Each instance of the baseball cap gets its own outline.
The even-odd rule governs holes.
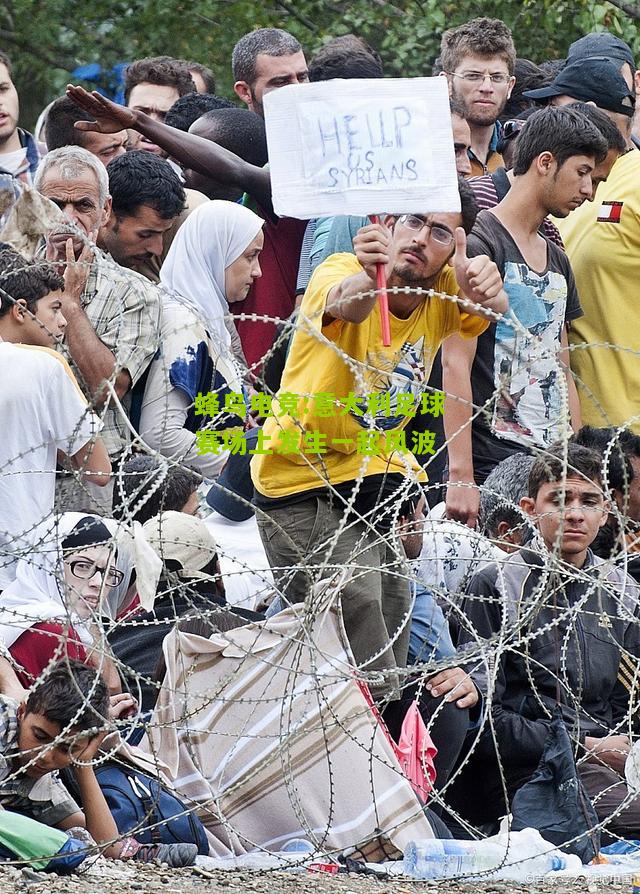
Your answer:
[[[167,510],[148,520],[143,526],[147,541],[164,562],[171,561],[179,565],[178,575],[185,577],[193,577],[206,576],[199,573],[213,560],[218,551],[216,541],[203,520],[182,512]]]
[[[568,58],[569,63],[581,59],[600,57],[628,63],[635,72],[635,61],[629,45],[619,38],[606,31],[590,33],[572,43],[569,49]]]
[[[250,472],[250,464],[252,457],[249,450],[254,449],[260,429],[256,428],[243,432],[246,444],[246,452],[231,453],[223,470],[208,492],[206,499],[209,506],[231,521],[239,522],[245,521],[254,515],[254,510],[251,504],[253,496],[253,485]]]
[[[635,109],[635,94],[631,92],[615,63],[607,60],[588,58],[582,58],[570,63],[557,74],[553,82],[548,86],[524,92],[524,96],[530,99],[547,99],[555,96],[566,95],[584,102],[593,102],[599,108],[632,117]]]

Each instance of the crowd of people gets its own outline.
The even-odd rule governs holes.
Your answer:
[[[237,780],[193,757],[279,701],[273,657],[244,664],[241,656],[278,655],[315,681],[322,700],[324,663],[339,660],[314,638],[327,610],[341,645],[342,676],[360,689],[348,692],[385,740],[378,745],[401,774],[396,748],[414,711],[432,742],[431,772],[402,796],[437,838],[492,834],[537,774],[560,712],[569,740],[573,783],[590,803],[602,839],[640,838],[640,799],[627,787],[624,772],[636,724],[640,656],[640,328],[634,335],[633,270],[640,249],[640,123],[633,125],[639,76],[630,46],[606,31],[589,34],[569,46],[566,60],[520,59],[504,22],[482,17],[446,31],[431,75],[446,78],[461,210],[309,219],[276,216],[268,163],[264,94],[295,83],[384,78],[383,60],[369,44],[353,34],[331,39],[309,61],[293,35],[274,27],[250,32],[237,42],[231,58],[236,103],[215,95],[215,76],[205,65],[165,56],[135,60],[123,72],[125,105],[73,85],[43,111],[34,135],[21,128],[10,58],[0,51],[0,806],[69,833],[88,853],[189,866],[198,854],[243,852],[290,836],[336,852],[345,844],[324,806],[328,790],[273,752],[274,779],[290,779],[317,825],[298,829],[274,780],[243,805],[235,832],[222,805]],[[168,837],[148,837],[167,817],[142,797],[138,824],[123,819],[102,765],[164,786],[193,820]],[[380,834],[377,790],[350,845]],[[350,736],[343,718],[328,737],[309,735],[328,760]],[[365,745],[348,754],[351,771],[366,774],[372,754]],[[378,300],[380,267],[387,272],[389,339]],[[234,660],[233,677],[208,678],[217,660]],[[330,790],[342,817],[353,793]],[[303,729],[283,714],[278,737]],[[284,638],[310,648],[276,652]],[[0,856],[17,859],[0,832]],[[387,833],[398,849],[400,820]]]

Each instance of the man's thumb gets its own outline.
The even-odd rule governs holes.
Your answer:
[[[467,254],[467,239],[465,231],[461,226],[455,229],[455,246],[454,259],[453,257],[454,264],[463,264],[468,261]]]

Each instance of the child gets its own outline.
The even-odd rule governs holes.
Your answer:
[[[53,665],[21,705],[6,696],[0,696],[0,802],[3,808],[24,813],[45,824],[64,830],[85,828],[107,857],[118,859],[132,858],[142,862],[157,860],[176,866],[192,865],[198,849],[193,844],[141,845],[132,838],[121,838],[96,778],[92,763],[107,732],[109,697],[106,685],[95,669],[75,661],[65,660]],[[59,778],[58,771],[71,766],[79,791],[84,811],[71,796]]]

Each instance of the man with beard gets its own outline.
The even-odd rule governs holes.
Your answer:
[[[0,52],[0,183],[6,180],[30,184],[40,159],[37,145],[32,135],[18,127],[19,111],[19,98],[12,77],[12,65],[6,53]],[[21,190],[18,184],[17,191]]]
[[[356,663],[366,673],[375,697],[382,698],[397,693],[398,668],[406,667],[411,599],[409,581],[398,560],[401,551],[394,532],[398,516],[408,516],[418,495],[410,490],[427,477],[413,454],[433,451],[426,437],[404,444],[404,428],[420,402],[434,356],[443,340],[455,332],[472,339],[486,328],[485,308],[501,314],[508,306],[496,266],[487,258],[466,259],[466,234],[474,224],[476,208],[469,186],[459,179],[462,212],[388,215],[382,224],[365,225],[354,238],[353,252],[333,255],[316,269],[301,303],[300,316],[278,393],[252,461],[258,527],[280,591],[290,603],[305,601],[314,581],[346,567],[353,572],[341,589],[342,614]],[[384,347],[376,286],[376,264],[384,264],[388,276],[391,344]],[[463,312],[458,304],[418,290],[432,289],[451,295],[462,293],[475,304]]]
[[[479,18],[445,32],[442,38],[440,58],[443,70],[442,74],[448,78],[450,96],[461,105],[471,130],[471,147],[469,154],[473,176],[482,175],[503,165],[503,159],[496,149],[501,133],[498,119],[504,109],[515,83],[514,72],[516,53],[510,30],[502,21],[488,18]]]
[[[297,39],[284,30],[276,28],[261,28],[244,35],[235,45],[232,55],[232,69],[234,81],[234,91],[250,110],[264,118],[263,97],[266,93],[287,85],[305,83],[310,79],[304,52]]]

